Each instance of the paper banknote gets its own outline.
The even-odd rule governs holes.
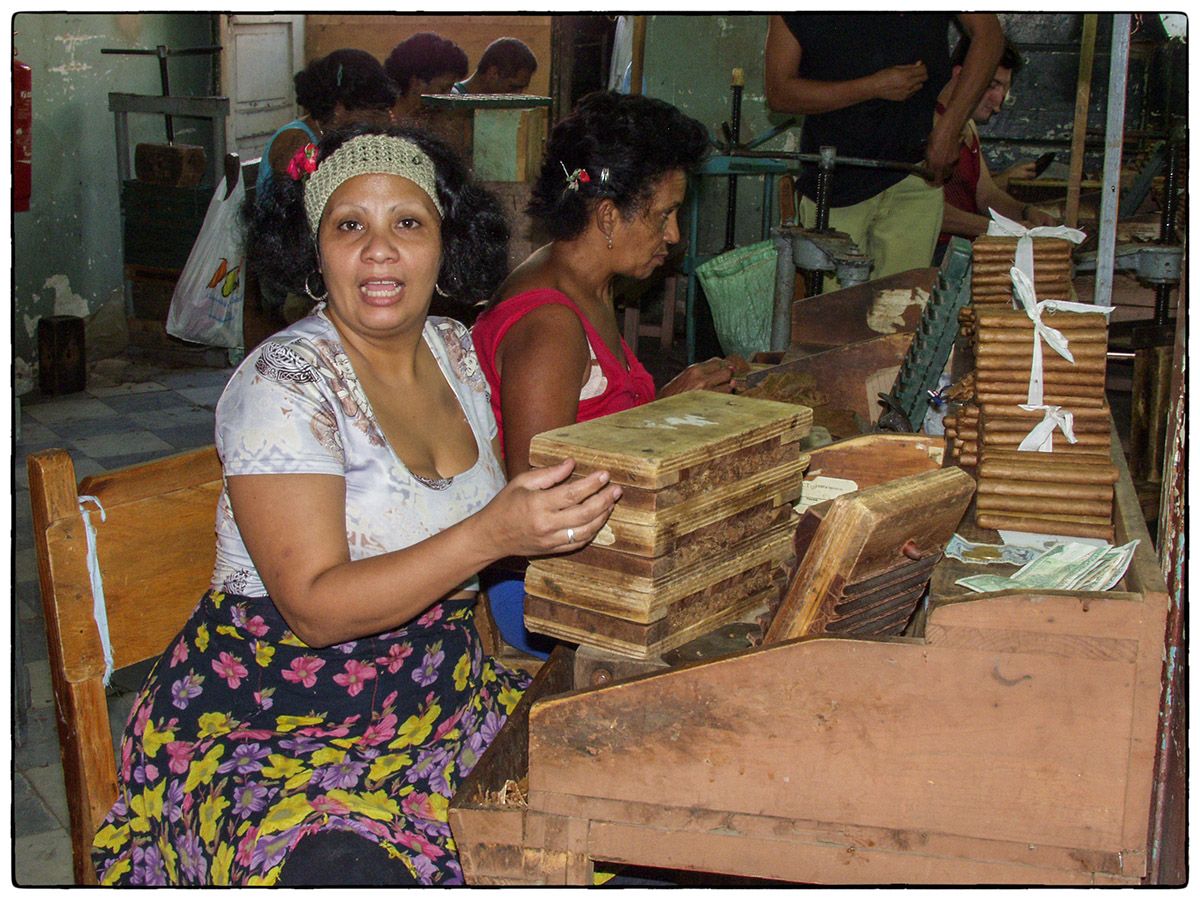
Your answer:
[[[1101,591],[1109,590],[1121,580],[1127,569],[1138,544],[1137,540],[1118,547],[1108,546],[1098,548],[1090,545],[1069,542],[1056,545],[1038,555],[1010,576],[988,575],[971,576],[959,579],[955,583],[977,592],[1035,588],[1060,590]]]

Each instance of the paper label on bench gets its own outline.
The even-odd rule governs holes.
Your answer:
[[[797,512],[802,514],[809,506],[858,490],[858,484],[852,480],[825,476],[817,476],[812,479],[803,481],[801,498],[794,508]]]

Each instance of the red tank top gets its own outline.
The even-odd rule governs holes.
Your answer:
[[[943,187],[945,202],[958,209],[971,213],[977,213],[976,194],[981,171],[980,156],[980,141],[977,133],[972,129],[970,139],[960,142],[960,156],[952,175]],[[952,235],[943,231],[939,236],[938,244],[946,244]],[[938,114],[944,114],[945,108],[939,103],[937,108]]]
[[[501,445],[503,449],[503,424],[501,408],[501,382],[495,363],[498,349],[509,329],[532,310],[548,304],[558,304],[568,307],[579,319],[593,353],[607,382],[607,387],[601,395],[579,401],[576,421],[585,421],[641,405],[656,399],[653,378],[637,359],[622,338],[620,347],[629,366],[627,370],[574,302],[564,294],[554,289],[536,289],[506,299],[479,317],[472,329],[472,340],[483,371],[489,385],[491,406],[497,422]]]

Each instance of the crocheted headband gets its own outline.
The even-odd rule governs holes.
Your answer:
[[[440,214],[445,214],[437,195],[434,164],[427,154],[415,144],[407,139],[378,134],[355,137],[344,144],[328,158],[320,161],[315,171],[306,179],[304,195],[305,210],[311,230],[316,236],[324,209],[329,199],[338,187],[350,178],[364,174],[394,174],[410,180],[427,194]]]

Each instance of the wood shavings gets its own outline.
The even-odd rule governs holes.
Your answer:
[[[528,780],[526,776],[519,780],[507,779],[500,790],[495,792],[489,791],[484,794],[484,805],[499,806],[527,807]]]

